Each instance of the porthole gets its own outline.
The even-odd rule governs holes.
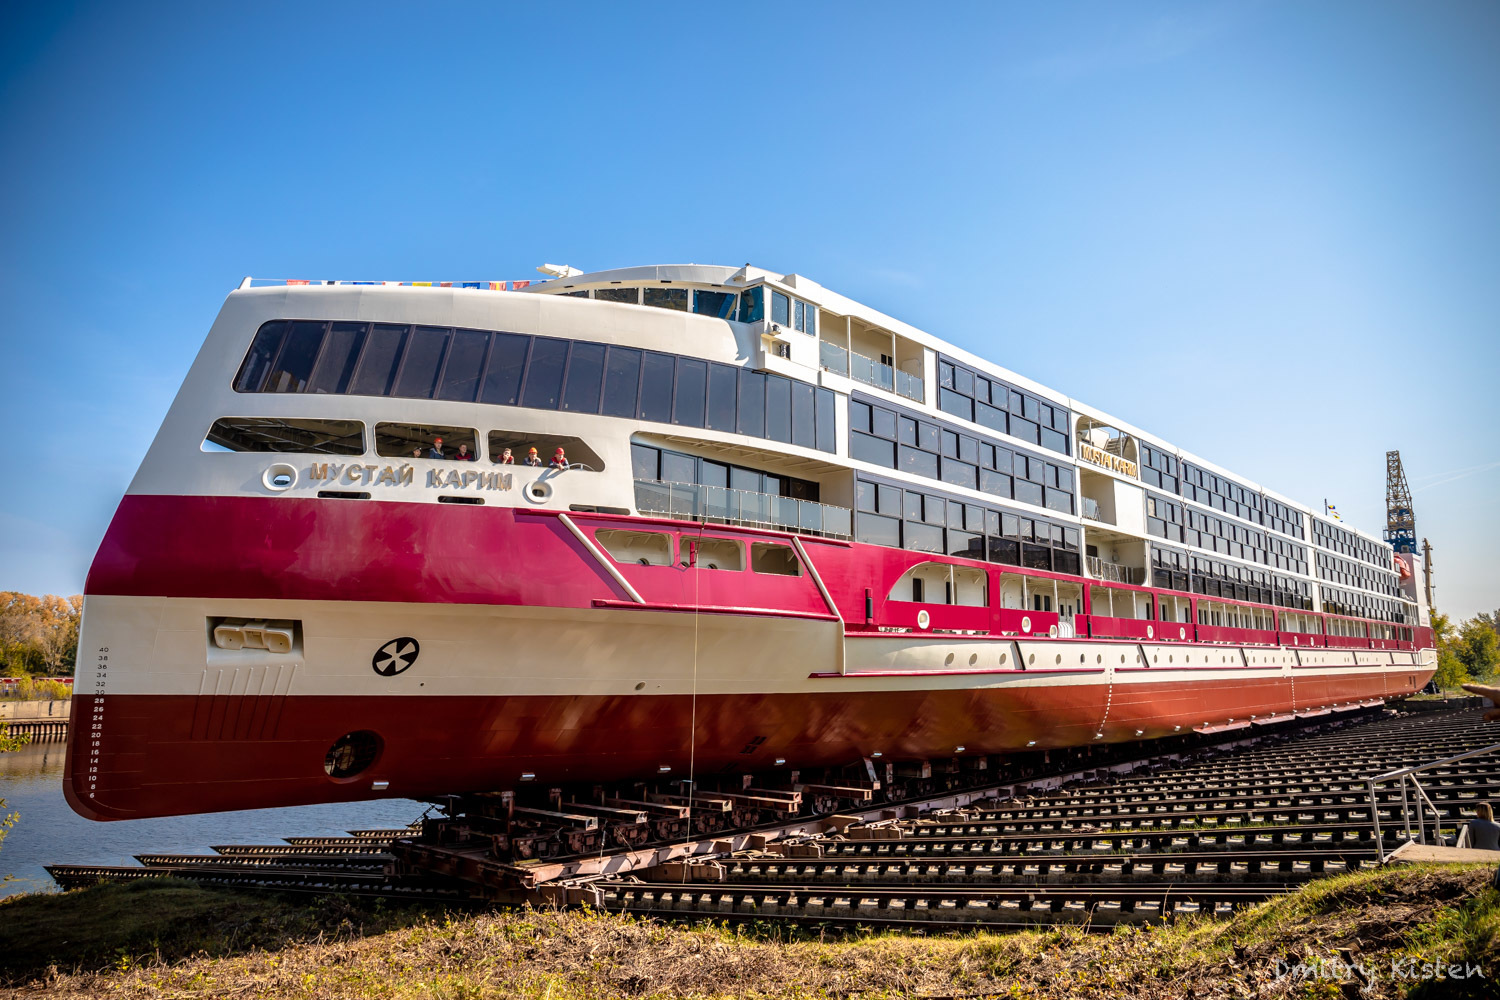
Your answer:
[[[954,653],[951,652],[946,655],[944,662],[944,666],[950,666],[953,664],[955,657]]]
[[[1001,652],[999,658],[999,663],[1004,665],[1007,661],[1007,655],[1005,652]]]
[[[1152,654],[1152,662],[1155,663],[1159,662],[1159,654]]]
[[[1061,661],[1061,655],[1057,654],[1055,661],[1056,665],[1060,665]]]
[[[1096,654],[1096,663],[1102,664],[1102,654]],[[1123,656],[1122,659],[1123,662]]]
[[[1125,654],[1121,654],[1120,659],[1120,661],[1122,664],[1126,662],[1126,659]]]
[[[643,690],[645,686],[645,682],[638,682],[635,686],[635,690],[639,691]]]
[[[382,741],[378,735],[370,731],[355,731],[342,736],[331,745],[325,756],[324,771],[335,780],[347,780],[355,777],[370,767],[378,757],[382,748]]]
[[[1029,654],[1027,660],[1028,664],[1034,664],[1035,660],[1035,653]]]
[[[263,483],[268,489],[279,492],[289,489],[297,483],[297,471],[291,465],[284,463],[274,463],[264,471],[262,478]]]
[[[968,661],[971,667],[972,666],[976,665],[978,661],[978,653],[972,653]]]
[[[532,503],[544,503],[553,496],[553,488],[548,482],[534,481],[523,488],[523,496]]]
[[[1085,664],[1086,660],[1086,654],[1080,653],[1080,665]]]

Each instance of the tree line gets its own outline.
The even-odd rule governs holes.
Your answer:
[[[71,675],[74,671],[83,601],[81,594],[67,597],[47,595],[41,597],[15,592],[0,592],[0,676],[44,675],[48,676]]]
[[[1433,680],[1441,690],[1452,690],[1467,682],[1489,683],[1495,679],[1500,665],[1500,608],[1493,612],[1482,612],[1455,625],[1448,616],[1435,611],[1431,615],[1438,656],[1438,666]]]

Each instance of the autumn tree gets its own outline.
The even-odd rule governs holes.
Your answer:
[[[71,674],[74,668],[83,601],[81,594],[66,598],[53,595],[40,597],[14,592],[0,592],[0,672],[7,674]]]
[[[1441,690],[1454,690],[1472,679],[1469,675],[1462,660],[1457,656],[1454,647],[1457,638],[1451,620],[1447,615],[1434,611],[1430,617],[1438,656],[1438,664],[1433,680]]]

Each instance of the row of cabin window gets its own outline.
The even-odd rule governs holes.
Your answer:
[[[1146,522],[1148,532],[1158,537],[1293,572],[1307,572],[1307,553],[1305,547],[1205,513],[1148,493]]]
[[[1317,555],[1317,574],[1319,578],[1333,584],[1362,589],[1393,597],[1398,596],[1400,592],[1395,575],[1377,571],[1368,566],[1335,556],[1322,553]]]
[[[819,483],[794,477],[770,473],[633,442],[631,449],[633,478],[639,480],[687,484],[731,489],[819,502],[820,488]]]
[[[938,406],[944,411],[968,421],[1063,454],[1070,454],[1068,435],[1070,416],[1068,409],[1044,402],[1032,395],[941,358],[938,363],[939,387]]]
[[[1182,469],[1181,494],[1185,499],[1220,510],[1287,535],[1301,539],[1306,537],[1300,513],[1279,502],[1203,469],[1184,463]]]
[[[1152,545],[1152,568],[1156,586],[1183,591],[1191,590],[1190,575],[1196,566],[1208,578],[1226,577],[1237,584],[1242,578],[1248,586],[1253,586],[1262,591],[1269,589],[1277,599],[1263,602],[1286,605],[1290,598],[1305,599],[1310,606],[1311,586],[1308,582],[1276,574],[1236,567],[1233,575],[1229,574],[1230,567],[1206,559],[1200,564],[1196,558],[1183,551],[1157,545]]]
[[[1147,484],[1166,490],[1175,495],[1180,494],[1179,467],[1177,458],[1152,446],[1142,443],[1140,469],[1141,479]]]
[[[860,477],[856,483],[855,539],[864,542],[1079,575],[1079,529],[943,496],[917,491]]]
[[[738,433],[831,452],[835,450],[835,395],[831,390],[774,375],[688,357],[596,343],[497,332],[384,324],[282,321],[266,322],[257,332],[235,381],[236,391],[352,394],[474,402],[614,416]]]
[[[915,475],[1070,514],[1075,513],[1074,470],[903,412],[855,398],[849,401],[851,458]]]
[[[1314,543],[1322,548],[1363,561],[1384,570],[1390,571],[1392,561],[1392,550],[1390,545],[1372,541],[1347,530],[1340,528],[1316,518],[1311,518]]]
[[[1330,613],[1410,624],[1415,624],[1409,605],[1403,602],[1320,584],[1319,590],[1323,610]]]
[[[634,304],[698,314],[726,320],[735,319],[739,295],[734,292],[659,286],[640,286],[612,285],[599,288],[557,293],[567,297],[592,298],[596,300]]]
[[[674,536],[668,533],[629,529],[600,529],[595,534],[595,540],[618,564],[668,567],[673,564]],[[713,537],[682,538],[676,549],[678,566],[710,570],[738,572],[745,570],[745,544],[739,540]],[[751,570],[759,574],[796,577],[802,575],[801,565],[793,548],[783,543],[754,541],[749,544]]]
[[[310,418],[257,417],[223,417],[216,420],[205,435],[204,449],[237,452],[356,456],[366,454],[365,423],[355,420]],[[438,457],[432,451],[439,448],[442,460],[460,459],[460,445],[467,450],[463,460],[484,460],[479,437],[473,427],[392,422],[375,424],[375,453],[381,457],[405,459]],[[591,471],[604,471],[604,461],[579,437],[494,429],[487,434],[489,461],[501,464],[506,448],[511,450],[514,464],[523,464],[528,450],[536,447],[541,462],[549,462],[557,448],[562,448],[570,465],[582,466]]]
[[[649,306],[744,322],[758,322],[766,318],[765,301],[766,287],[756,286],[745,290],[741,293],[659,286],[637,286],[618,284],[589,290],[585,289],[559,293],[566,296]],[[818,307],[770,288],[770,317],[772,322],[816,336]]]

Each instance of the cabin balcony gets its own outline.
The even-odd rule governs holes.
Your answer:
[[[636,479],[635,484],[636,509],[643,515],[667,517],[672,519],[789,531],[801,534],[847,539],[852,536],[852,510],[848,508],[788,497],[722,487]]]
[[[1084,528],[1085,560],[1084,564],[1086,575],[1093,580],[1142,586],[1147,584],[1147,546],[1145,542],[1115,531],[1085,523]]]
[[[925,348],[893,332],[876,327],[849,316],[842,316],[824,309],[821,313],[818,333],[820,340],[819,363],[824,370],[872,387],[919,402],[925,402]]]

